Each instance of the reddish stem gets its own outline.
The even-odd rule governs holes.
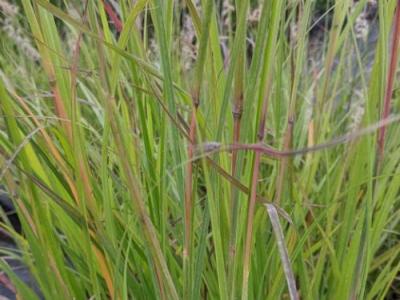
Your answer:
[[[102,0],[103,5],[105,10],[107,14],[114,24],[115,28],[119,34],[122,30],[123,26],[121,21],[117,14],[115,12],[113,8],[109,3],[104,0]]]
[[[17,292],[15,287],[9,278],[2,272],[0,274],[0,285],[2,285],[9,290],[15,294]]]
[[[397,67],[399,47],[400,35],[400,0],[398,0],[397,5],[394,24],[394,28],[392,40],[391,55],[388,75],[386,88],[384,102],[384,107],[381,119],[382,120],[386,119],[389,115],[391,106],[391,101],[393,90],[393,85]],[[386,126],[384,126],[379,130],[378,141],[378,170],[380,169],[381,163],[383,159],[384,149],[385,140]]]
[[[211,142],[212,143],[200,145],[204,148],[198,147],[198,155],[207,154],[224,151],[243,150],[259,152],[273,159],[282,159],[282,158],[311,153],[326,149],[354,140],[390,124],[400,121],[400,115],[392,118],[388,118],[370,126],[355,132],[348,133],[333,139],[327,142],[308,147],[291,150],[278,150],[271,147],[260,142],[253,144],[229,144],[225,145]]]
[[[255,205],[257,197],[257,185],[259,173],[259,169],[261,160],[261,152],[256,152],[255,156],[253,174],[252,178],[247,220],[247,224],[244,255],[243,268],[242,300],[248,299],[248,284],[250,269],[250,258],[252,243],[253,223],[254,221]],[[258,135],[258,141],[260,144],[264,140],[266,116],[268,104],[268,100],[267,96],[264,100],[261,114]],[[270,80],[268,83],[268,87],[270,87]]]

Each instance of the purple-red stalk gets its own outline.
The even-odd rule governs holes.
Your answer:
[[[390,112],[392,95],[393,91],[393,86],[397,67],[399,47],[400,37],[400,0],[397,0],[397,6],[395,16],[393,33],[392,40],[391,55],[386,87],[385,93],[384,104],[381,120],[384,120],[388,118]],[[383,126],[380,130],[378,136],[378,157],[377,170],[379,171],[381,164],[383,160],[385,139],[386,130],[386,126]]]
[[[103,5],[105,10],[107,14],[114,24],[115,28],[119,34],[122,30],[123,26],[121,21],[117,14],[109,3],[104,0],[102,0]]]

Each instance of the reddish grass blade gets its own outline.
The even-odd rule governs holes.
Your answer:
[[[102,0],[103,5],[106,12],[109,17],[112,21],[118,33],[120,33],[122,30],[123,25],[120,19],[110,4],[104,0]]]
[[[383,111],[382,113],[381,120],[385,119],[389,116],[391,105],[391,101],[393,90],[393,86],[397,67],[400,37],[400,0],[397,1],[397,6],[395,15],[394,26],[392,41],[391,54],[385,94]],[[377,170],[379,170],[381,166],[384,154],[385,135],[386,131],[386,126],[384,126],[379,130],[378,141],[378,157]]]
[[[16,293],[16,289],[15,287],[7,276],[2,272],[0,274],[0,284],[2,285],[15,294]]]
[[[256,152],[255,157],[254,164],[254,168],[252,177],[250,197],[249,198],[249,202],[246,231],[245,245],[243,265],[243,269],[242,300],[248,299],[248,284],[250,271],[251,251],[252,245],[253,225],[255,209],[255,205],[257,194],[257,185],[259,173],[260,164],[261,160],[261,152]],[[258,135],[258,141],[261,143],[264,139],[265,133],[265,129],[266,117],[268,105],[268,96],[266,96],[263,102],[262,112],[260,119]],[[268,88],[270,88],[271,82],[270,80],[268,83]]]

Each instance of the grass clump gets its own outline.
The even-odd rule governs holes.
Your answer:
[[[0,65],[0,123],[1,179],[13,201],[23,228],[22,233],[16,232],[5,218],[0,226],[18,244],[18,252],[2,247],[0,265],[22,299],[39,299],[38,295],[12,271],[5,257],[18,258],[28,267],[45,299],[281,299],[385,299],[396,293],[400,251],[398,235],[400,202],[398,100],[396,75],[399,45],[400,13],[397,0],[386,0],[378,4],[376,19],[365,22],[371,1],[335,0],[325,6],[331,23],[316,33],[315,15],[320,15],[321,1],[191,1],[69,1],[23,0],[13,11],[0,1],[2,17]]]

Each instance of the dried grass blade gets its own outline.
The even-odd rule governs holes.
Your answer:
[[[282,228],[280,224],[279,219],[278,213],[274,205],[270,204],[265,204],[273,229],[277,242],[277,244],[283,267],[288,287],[290,298],[292,300],[298,300],[299,296],[297,290],[296,283],[290,261],[287,249],[285,245],[284,236]]]

